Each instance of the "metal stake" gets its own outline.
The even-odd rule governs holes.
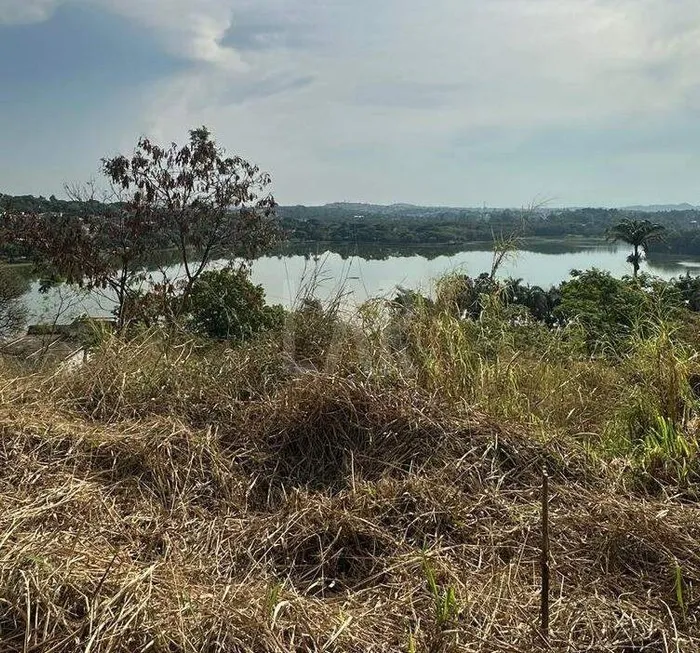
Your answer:
[[[546,644],[549,639],[549,584],[550,580],[549,555],[549,547],[548,500],[548,475],[546,469],[542,469],[542,494],[541,498],[542,504],[541,543],[541,588],[541,634]]]

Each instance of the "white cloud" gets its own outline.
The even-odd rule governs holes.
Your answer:
[[[162,39],[165,46],[173,53],[199,61],[235,70],[245,70],[242,60],[234,49],[221,46],[221,40],[231,25],[232,15],[232,3],[224,0],[94,0],[94,2],[135,21],[141,25],[150,28]]]
[[[244,52],[248,75],[256,80],[270,75],[313,76],[317,81],[313,88],[298,94],[286,121],[297,121],[296,129],[318,132],[327,128],[323,139],[386,142],[413,130],[416,136],[489,126],[533,127],[605,120],[616,117],[672,111],[692,99],[700,81],[700,72],[694,64],[700,52],[700,5],[682,0],[675,5],[662,0],[508,0],[383,0],[380,10],[366,0],[350,5],[339,0],[303,9],[301,0],[278,3],[260,0],[260,8],[278,7],[277,20],[283,21],[288,11],[312,26],[321,44],[309,49]],[[251,113],[250,120],[274,121],[275,104],[266,99]],[[207,72],[201,71],[189,80],[198,93]],[[211,103],[219,100],[215,91],[209,89]],[[236,22],[236,7],[232,6],[232,23]],[[440,102],[430,100],[437,92]]]
[[[158,134],[177,139],[190,124],[211,124],[221,141],[272,168],[281,197],[294,201],[358,197],[366,199],[459,202],[459,184],[464,184],[463,203],[484,187],[508,185],[523,194],[525,184],[535,193],[567,195],[566,182],[555,181],[559,172],[545,173],[538,183],[536,169],[557,169],[557,162],[533,163],[536,171],[510,171],[476,160],[465,170],[463,160],[449,161],[453,151],[477,141],[484,152],[483,133],[491,133],[500,147],[516,151],[536,133],[553,129],[613,129],[676,120],[679,113],[700,105],[700,71],[695,64],[700,54],[700,3],[683,0],[567,0],[399,0],[310,3],[306,0],[289,0],[283,3],[261,0],[255,5],[269,23],[291,24],[315,35],[310,46],[288,47],[273,40],[270,47],[241,52],[248,70],[234,80],[204,69],[167,82],[153,94],[151,128]],[[239,81],[304,77],[314,78],[310,85],[260,97],[246,93]],[[252,10],[250,6],[232,12],[232,23]],[[571,164],[572,176],[581,176],[580,166]],[[514,153],[512,166],[524,166]]]
[[[400,0],[86,0],[149,28],[166,49],[200,64],[150,89],[148,111],[139,127],[165,139],[180,138],[188,127],[204,123],[213,127],[221,141],[271,167],[292,201],[314,196],[316,185],[325,187],[328,198],[357,189],[359,197],[369,188],[400,198],[435,174],[426,169],[444,163],[445,152],[477,142],[482,153],[484,133],[498,134],[499,148],[515,147],[540,131],[653,126],[700,109],[700,3],[693,0]],[[44,19],[60,0],[0,0],[0,21]],[[463,172],[451,168],[446,176],[453,184]],[[375,180],[379,174],[387,191]]]
[[[350,105],[375,104],[394,107],[435,109],[424,94],[443,87],[443,103],[461,114],[463,125],[498,124],[503,121],[530,122],[602,117],[619,112],[664,110],[693,94],[700,81],[700,71],[695,64],[700,53],[700,4],[693,0],[527,0],[358,0],[353,3],[341,0],[81,0],[124,16],[152,30],[170,52],[213,66],[198,71],[197,76],[219,75],[222,68],[236,74],[233,81],[262,79],[287,73],[293,77],[317,76],[328,99]],[[40,20],[64,0],[0,0],[0,20]],[[257,49],[237,51],[235,39],[226,45],[226,34],[235,29],[259,29]],[[288,47],[282,31],[314,34],[313,47]],[[192,84],[202,84],[190,75]]]

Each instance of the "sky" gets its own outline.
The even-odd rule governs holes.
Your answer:
[[[282,204],[319,204],[336,201],[464,206],[525,206],[545,202],[555,206],[613,206],[700,201],[700,2],[696,0],[0,0],[0,193],[62,196],[64,184],[99,179],[100,158],[130,152],[142,134],[166,143],[183,143],[189,129],[206,124],[221,146],[252,161],[272,175],[275,198]]]

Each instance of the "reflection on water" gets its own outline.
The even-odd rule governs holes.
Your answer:
[[[669,255],[663,255],[659,256],[655,256],[649,262],[649,271],[660,276],[665,276],[664,272],[671,276],[683,275],[689,273],[693,276],[700,274],[700,260],[688,260],[686,256],[681,257]]]
[[[284,243],[275,254],[285,257],[300,255],[308,258],[314,255],[320,256],[329,251],[336,253],[343,259],[358,258],[369,260],[385,260],[389,258],[420,256],[430,260],[445,256],[453,256],[466,251],[491,251],[492,245],[486,242],[477,242],[470,244],[417,244],[413,243],[392,245],[364,243],[358,244],[320,243]],[[598,239],[579,237],[574,237],[567,239],[547,239],[537,238],[521,239],[520,250],[538,253],[561,254],[574,253],[589,249],[593,249],[615,251],[617,246]]]
[[[456,252],[443,247],[438,251],[432,248],[362,248],[362,256],[346,252],[263,257],[254,262],[252,272],[254,282],[264,287],[269,302],[292,306],[303,288],[310,284],[316,286],[318,296],[326,298],[343,291],[351,303],[360,303],[369,297],[392,296],[398,286],[429,291],[437,278],[451,272],[462,272],[473,276],[491,269],[493,253],[482,244],[470,250],[460,246]],[[498,276],[521,278],[525,283],[547,287],[567,279],[573,269],[599,268],[619,277],[631,273],[631,266],[626,262],[627,248],[614,245],[603,246],[582,242],[542,241],[525,245],[528,249],[519,251],[505,261]],[[38,283],[34,282],[25,297],[33,322],[59,321],[66,322],[83,313],[99,316],[109,315],[114,302],[108,294],[76,293],[65,288],[54,289],[47,296],[38,293]],[[700,271],[700,262],[683,257],[657,256],[642,265],[642,270],[666,278]],[[156,280],[163,272],[175,276],[182,272],[165,254],[155,266],[149,266]]]

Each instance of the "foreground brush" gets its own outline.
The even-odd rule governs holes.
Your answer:
[[[148,363],[141,352],[137,369],[121,350],[122,375],[105,372],[107,353],[79,371],[28,377],[5,376],[0,414],[0,651],[167,652],[408,651],[691,651],[700,646],[694,585],[700,577],[700,510],[693,504],[667,498],[649,499],[618,484],[617,477],[568,440],[543,441],[526,428],[501,424],[465,404],[447,404],[408,380],[375,381],[352,375],[301,372],[278,376],[274,388],[259,374],[256,390],[221,383],[208,397],[212,418],[207,421],[203,396],[152,395],[136,402],[136,380]],[[548,471],[551,573],[548,644],[540,631],[541,469]],[[195,354],[174,351],[168,360],[175,370]],[[183,384],[184,372],[170,382]]]

